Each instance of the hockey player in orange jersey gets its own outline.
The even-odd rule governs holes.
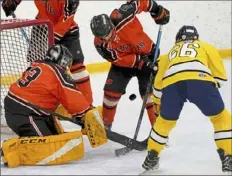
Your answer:
[[[34,2],[38,10],[37,19],[46,19],[51,21],[54,27],[54,32],[55,44],[61,44],[65,46],[69,49],[73,56],[73,64],[71,68],[72,77],[74,80],[78,88],[84,95],[90,104],[93,103],[91,86],[90,81],[89,75],[84,64],[84,55],[83,55],[79,39],[79,28],[77,24],[74,20],[75,13],[79,5],[79,0],[35,0]],[[3,0],[2,5],[3,9],[8,17],[10,15],[15,11],[16,7],[20,4],[21,0]],[[47,29],[39,26],[38,27],[34,26],[32,30],[31,37],[31,43],[36,42],[37,38],[36,34]],[[32,60],[34,53],[31,53],[31,51],[35,51],[33,43],[30,47],[27,60]]]
[[[158,59],[158,70],[155,81],[154,86],[156,90],[162,90],[154,97],[160,98],[161,104],[160,113],[151,131],[148,143],[148,154],[143,164],[143,168],[150,170],[155,168],[158,166],[160,153],[163,150],[168,138],[169,133],[175,126],[179,117],[185,102],[188,100],[196,105],[201,110],[204,115],[209,117],[214,129],[214,138],[217,148],[218,153],[222,163],[222,171],[232,173],[232,119],[231,115],[226,109],[218,88],[220,88],[227,79],[226,74],[222,60],[216,48],[209,44],[199,40],[199,35],[196,28],[193,26],[182,26],[176,36],[176,41],[169,53],[167,58]]]
[[[116,107],[128,84],[132,77],[137,77],[139,85],[139,91],[142,98],[144,97],[148,83],[150,73],[154,71],[155,64],[152,63],[153,55],[155,48],[155,44],[143,30],[142,26],[136,15],[142,12],[148,12],[157,24],[166,25],[169,21],[169,11],[160,5],[159,5],[153,0],[136,0],[124,4],[118,9],[113,10],[110,16],[103,14],[93,17],[90,26],[95,37],[94,44],[99,54],[105,59],[111,63],[111,67],[108,76],[104,89],[103,112],[103,119],[106,127],[111,128],[116,111]],[[149,97],[146,106],[146,107],[149,118],[151,124],[153,124],[156,118],[153,109],[154,104]]]
[[[84,150],[82,134],[87,134],[92,147],[97,147],[107,142],[107,139],[104,127],[99,121],[102,117],[102,107],[93,108],[80,91],[76,87],[71,77],[67,74],[67,70],[72,66],[72,56],[68,49],[62,45],[56,44],[49,49],[44,60],[34,61],[27,69],[19,80],[11,85],[7,95],[4,100],[5,117],[7,124],[19,137],[10,139],[3,142],[2,147],[2,154],[4,162],[10,167],[16,167],[20,165],[46,165],[61,164],[80,159],[84,156]],[[81,131],[65,132],[58,120],[51,114],[60,103],[71,115],[71,119],[79,124],[84,129]]]

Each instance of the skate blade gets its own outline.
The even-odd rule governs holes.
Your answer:
[[[148,170],[145,170],[139,174],[137,175],[154,175],[154,174],[159,172],[160,170],[159,171],[159,166],[160,165],[156,166],[152,169]]]

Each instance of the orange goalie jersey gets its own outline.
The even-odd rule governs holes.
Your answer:
[[[80,91],[77,90],[70,76],[66,72],[66,71],[57,65],[52,63],[48,63],[43,61],[37,61],[32,63],[30,67],[25,71],[20,79],[16,82],[11,85],[8,93],[8,97],[12,98],[16,101],[20,103],[26,103],[30,102],[30,103],[39,107],[53,111],[55,110],[57,106],[61,103],[68,112],[73,116],[78,116],[82,117],[85,113],[90,108],[90,104],[86,100]]]
[[[54,29],[54,36],[56,40],[60,40],[66,33],[70,31],[71,32],[78,30],[78,26],[74,20],[74,16],[77,9],[79,5],[79,0],[34,0],[34,2],[38,10],[38,13],[36,18],[41,19],[48,19],[53,23]]]

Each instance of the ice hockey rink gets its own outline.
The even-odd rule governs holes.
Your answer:
[[[221,168],[221,163],[216,150],[216,146],[214,142],[214,135],[213,128],[208,117],[205,117],[196,106],[188,102],[184,107],[179,120],[176,126],[172,131],[169,138],[169,142],[170,146],[161,153],[160,165],[160,169],[152,173],[155,175],[222,175]],[[78,161],[62,165],[54,166],[22,166],[15,168],[8,168],[1,163],[1,175],[137,175],[143,171],[141,166],[147,154],[146,150],[143,152],[133,151],[125,156],[115,157],[114,150],[124,146],[110,141],[104,146],[94,149],[89,144],[87,137],[84,137],[85,143],[85,154],[84,158]],[[197,24],[202,39],[213,44],[218,48],[231,48],[231,22],[229,19],[231,15],[231,2],[191,2],[191,4],[181,4],[186,2],[184,1],[175,2],[157,1],[170,9],[173,16],[169,26],[165,27],[161,42],[161,53],[165,54],[172,45],[175,34],[180,27],[185,24]],[[103,61],[92,46],[93,38],[89,29],[89,21],[92,16],[101,13],[108,13],[122,3],[122,1],[99,1],[98,5],[92,1],[84,1],[80,3],[80,7],[75,18],[80,25],[81,37],[81,41],[84,53],[88,63],[101,62]],[[133,137],[142,103],[138,90],[137,80],[133,78],[127,87],[125,95],[120,100],[112,130],[130,137]],[[103,100],[103,87],[108,73],[91,74],[91,81],[94,98],[94,106],[101,105]],[[220,89],[226,107],[231,114],[231,59],[223,61],[227,72],[228,80],[226,84]],[[20,6],[16,12],[17,16],[21,18],[28,18],[28,14],[31,19],[35,16],[36,10],[32,2],[26,2]],[[144,25],[144,29],[155,41],[158,28],[152,20],[147,18],[142,14],[141,20]],[[139,134],[138,140],[143,140],[147,138],[151,128],[147,116],[145,112]],[[66,131],[79,130],[78,126],[67,122],[63,122]],[[133,101],[129,101],[129,95],[133,93],[138,97]],[[202,16],[190,9],[198,8],[202,10]],[[13,137],[8,135],[1,135],[1,142],[5,139]],[[27,14],[23,13],[23,8],[28,8]],[[190,18],[186,13],[192,11]],[[103,8],[95,8],[96,5]],[[0,15],[4,16],[3,11]],[[205,22],[213,19],[208,23]],[[87,11],[84,7],[88,7]],[[86,11],[90,12],[86,15]]]
[[[165,149],[161,154],[160,167],[160,171],[154,172],[156,175],[173,174],[198,174],[221,175],[221,164],[215,147],[213,128],[208,118],[201,114],[200,110],[195,105],[188,103],[186,103],[180,118],[175,129],[171,132],[170,139],[170,147]],[[86,137],[85,138],[85,155],[83,159],[79,161],[63,165],[55,166],[35,166],[21,167],[10,169],[1,164],[1,175],[8,175],[17,174],[24,175],[65,175],[63,174],[72,175],[136,175],[142,171],[142,167],[141,167],[146,155],[146,151],[142,152],[134,151],[125,156],[115,157],[114,150],[124,146],[110,141],[105,145],[96,149],[92,149]],[[128,136],[133,137],[138,117],[142,102],[139,97],[137,81],[134,77],[129,84],[125,94],[120,101],[112,130]],[[103,98],[103,87],[107,74],[97,74],[91,76],[94,95],[94,105],[100,105]],[[224,64],[226,68],[228,76],[228,82],[220,90],[227,109],[231,112],[231,60],[225,60]],[[145,139],[148,135],[150,128],[147,115],[144,115],[143,122],[140,131],[138,139],[141,140]],[[68,123],[64,123],[65,129],[70,130],[74,130],[80,128],[75,125]],[[134,101],[130,101],[128,97],[131,93],[135,93],[137,97]],[[1,136],[2,140],[7,138],[9,136]]]

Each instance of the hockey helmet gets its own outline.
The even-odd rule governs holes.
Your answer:
[[[61,66],[62,68],[67,69],[67,67],[70,69],[72,65],[73,59],[73,57],[69,50],[65,46],[58,44],[56,44],[52,46],[48,49],[46,56],[44,60],[46,61],[55,63]]]
[[[199,39],[199,35],[197,29],[193,26],[184,26],[180,28],[176,36],[176,42],[178,42],[188,40],[197,40]]]
[[[101,15],[94,16],[91,21],[90,25],[93,35],[97,37],[102,38],[107,37],[114,28],[114,26],[109,16],[105,14],[99,14]]]

